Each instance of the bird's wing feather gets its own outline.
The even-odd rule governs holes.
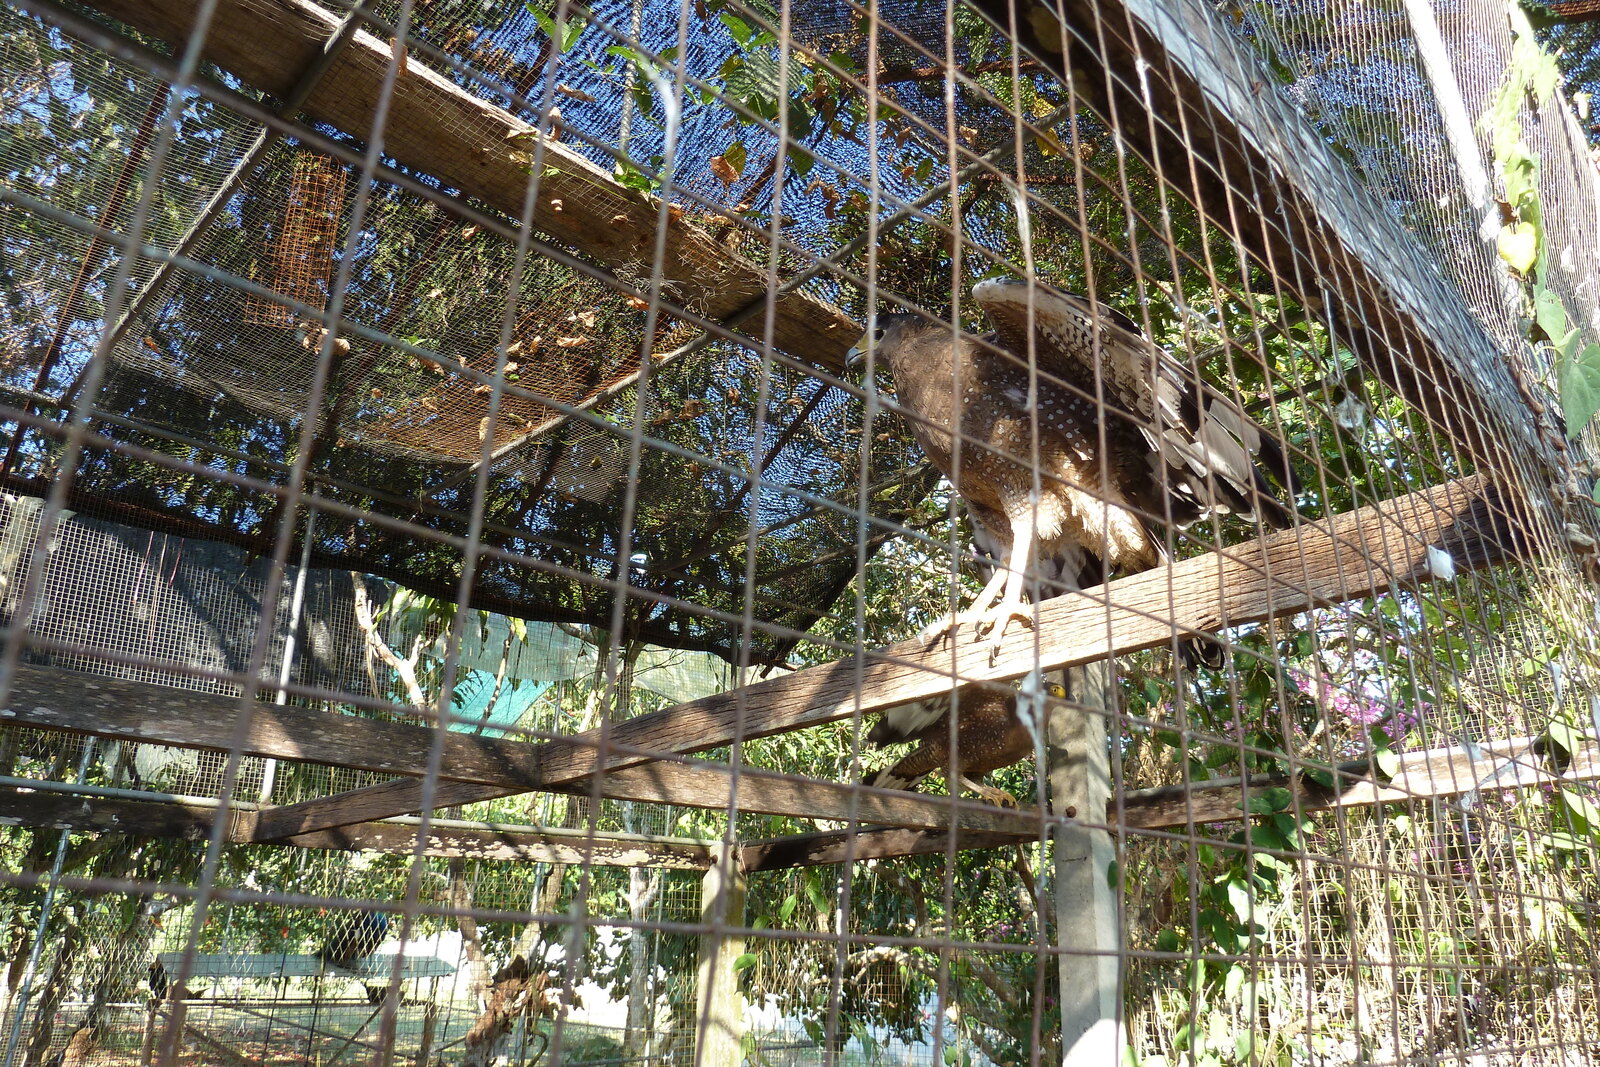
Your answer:
[[[1150,342],[1126,316],[1077,296],[1014,280],[994,279],[977,284],[971,293],[993,324],[1001,346],[1025,360],[1031,346],[1039,371],[1094,396],[1097,372],[1105,403],[1140,416],[1148,426],[1182,422],[1181,408],[1185,380],[1182,366],[1162,349]],[[1096,341],[1101,359],[1096,366]]]
[[[910,703],[885,710],[867,739],[870,743],[882,746],[909,740],[943,720],[949,709],[949,699],[938,700],[930,699]]]
[[[1276,526],[1289,526],[1292,516],[1276,498],[1255,461],[1259,456],[1288,491],[1296,490],[1293,472],[1276,441],[1230,400],[1213,392],[1205,393],[1203,410],[1192,375],[1177,359],[1144,336],[1135,323],[1114,310],[1073,295],[1019,281],[995,279],[976,285],[972,294],[993,323],[1002,345],[1025,359],[1030,344],[1040,372],[1088,392],[1095,392],[1098,341],[1098,378],[1106,407],[1133,413],[1155,454],[1151,460],[1158,478],[1164,465],[1183,476],[1174,480],[1174,488],[1206,507],[1260,517]]]

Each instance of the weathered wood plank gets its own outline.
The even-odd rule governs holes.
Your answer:
[[[881,858],[944,853],[950,848],[951,832],[947,830],[897,828],[863,829],[856,831],[826,831],[747,842],[741,848],[741,863],[747,873]],[[1006,847],[1039,835],[998,832],[958,831],[954,836],[960,850]]]
[[[25,792],[9,788],[0,793],[0,825],[30,827],[87,832],[125,833],[141,837],[174,838],[201,841],[209,836],[214,822],[215,808],[178,802],[78,796],[51,792]],[[246,812],[232,811],[229,820],[234,823]],[[231,826],[228,837],[235,836]]]
[[[515,155],[532,151],[531,141],[510,142],[511,135],[532,133],[534,128],[510,113],[474,96],[411,54],[400,63],[383,135],[386,154],[519,219],[530,173]],[[544,138],[541,183],[533,226],[589,259],[630,274],[654,262],[659,201],[616,184],[608,172],[558,141]],[[282,97],[336,31],[341,16],[307,0],[221,0],[204,40],[204,56],[256,88]],[[708,319],[723,321],[766,293],[765,268],[730,251],[696,223],[684,217],[669,222],[660,281],[678,308],[692,308]],[[389,43],[361,29],[335,60],[302,107],[305,114],[360,139],[369,138],[379,92],[392,58]],[[838,370],[861,329],[843,312],[800,290],[776,300],[772,342],[778,349],[817,365]],[[199,0],[96,0],[92,7],[162,40],[184,42],[192,35]]]
[[[600,778],[599,795],[609,799],[663,803],[725,811],[737,796],[737,808],[743,812],[845,820],[941,829],[952,824],[949,798],[905,793],[866,793],[844,783],[792,779],[759,769],[743,768],[736,786],[728,766],[652,761],[636,766],[607,770]],[[419,802],[420,782],[404,779],[331,797],[262,811],[255,835],[257,841],[275,840],[343,824],[345,820],[366,822],[365,814]],[[1037,823],[1037,815],[974,805],[960,808],[954,825],[977,831],[1000,829],[1027,832]],[[472,803],[527,791],[523,786],[483,786],[468,782],[441,782],[435,787],[435,808]],[[548,791],[588,796],[592,791],[589,778],[545,787]]]
[[[1110,829],[1123,831],[1183,829],[1189,825],[1242,819],[1250,799],[1274,789],[1289,789],[1293,798],[1290,808],[1305,812],[1444,797],[1479,790],[1508,789],[1600,779],[1600,747],[1579,753],[1559,772],[1534,750],[1535,738],[1517,737],[1472,747],[1450,746],[1402,754],[1396,775],[1386,783],[1375,779],[1367,762],[1351,762],[1339,766],[1333,790],[1299,776],[1263,775],[1133,791],[1107,816]],[[942,852],[949,848],[950,831],[895,829],[863,829],[788,836],[746,843],[742,855],[747,870],[755,871]],[[957,849],[1000,847],[1040,836],[1038,830],[1031,834],[955,832]]]
[[[690,870],[708,869],[713,855],[706,843],[664,837],[511,826],[468,826],[432,821],[422,847],[428,856],[514,862],[586,863],[604,866],[646,866]],[[177,801],[14,791],[0,792],[0,825],[40,827],[81,832],[123,833],[141,837],[205,840],[213,830],[216,808]],[[357,849],[408,855],[415,851],[420,820],[403,821],[358,824],[287,839],[280,843],[315,849],[346,850]],[[254,810],[229,808],[227,839],[239,843],[251,841]]]
[[[1378,782],[1365,762],[1348,762],[1338,769],[1336,791],[1299,777],[1262,775],[1130,792],[1109,819],[1118,830],[1183,829],[1186,825],[1242,819],[1249,800],[1273,789],[1290,789],[1301,812],[1427,799],[1478,790],[1513,789],[1600,779],[1600,747],[1579,752],[1559,772],[1535,751],[1535,738],[1517,737],[1471,747],[1447,746],[1403,754],[1394,779]],[[706,869],[713,859],[710,846],[696,841],[572,830],[461,826],[434,824],[425,845],[426,855],[514,862],[589,862],[599,865]],[[200,840],[210,834],[215,809],[179,802],[12,791],[0,794],[0,824]],[[950,830],[896,827],[815,833],[748,842],[740,848],[740,865],[749,872],[944,852],[950,847]],[[280,843],[312,848],[410,853],[415,847],[418,820],[360,824],[282,839]],[[1001,847],[1041,836],[1037,813],[1031,813],[1032,829],[957,830],[954,847],[962,850]],[[252,841],[251,810],[233,810],[229,840]]]
[[[12,678],[10,705],[0,711],[0,722],[137,742],[225,750],[231,744],[240,707],[235,698],[120,679],[35,667],[19,667]],[[925,827],[951,826],[949,798],[900,793],[868,794],[842,783],[795,780],[756,768],[743,768],[736,787],[728,767],[651,762],[646,766],[613,770],[600,780],[601,797],[726,809],[736,789],[741,810],[813,818],[855,819]],[[421,778],[435,734],[430,728],[257,702],[250,705],[242,752],[247,755],[316,762]],[[441,780],[435,786],[435,807],[543,789],[582,794],[591,792],[587,779],[547,783],[540,772],[540,744],[446,733]],[[414,780],[387,784],[317,801],[311,810],[329,815],[321,820],[304,818],[304,804],[257,812],[253,840],[269,840],[370,821],[367,812],[405,802],[417,807],[422,783]],[[956,825],[978,830],[1030,828],[1036,816],[973,804],[958,811]],[[401,801],[372,802],[397,795]]]

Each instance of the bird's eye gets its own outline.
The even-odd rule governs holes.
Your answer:
[[[881,342],[885,335],[886,331],[882,326],[878,326],[872,331],[874,343]]]

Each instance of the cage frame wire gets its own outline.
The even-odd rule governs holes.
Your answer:
[[[587,737],[525,732],[540,743],[468,741],[460,745],[440,727],[456,721],[444,695],[423,726],[384,724],[383,737],[400,737],[400,731],[411,731],[411,755],[425,748],[419,785],[380,786],[287,807],[282,811],[255,809],[232,799],[225,788],[210,814],[179,798],[149,802],[105,795],[69,814],[61,801],[6,796],[0,806],[66,829],[126,826],[125,818],[166,820],[160,832],[210,841],[207,870],[195,892],[197,923],[207,901],[255,899],[250,895],[214,885],[216,851],[227,841],[279,842],[312,846],[309,840],[355,841],[391,827],[418,827],[399,831],[396,845],[419,859],[426,855],[451,855],[423,839],[445,828],[456,831],[459,840],[493,838],[521,856],[564,854],[552,836],[492,826],[449,826],[433,813],[441,807],[525,791],[530,781],[585,791],[592,801],[610,794],[627,776],[616,772],[657,764],[700,771],[716,768],[711,776],[725,779],[728,811],[752,810],[742,802],[757,788],[752,782],[769,781],[815,788],[817,784],[804,776],[781,774],[741,765],[740,744],[766,733],[800,728],[828,720],[862,715],[937,692],[954,683],[1003,681],[1029,671],[1097,663],[1109,656],[1174,641],[1174,626],[1200,631],[1279,618],[1415,582],[1421,567],[1419,553],[1431,545],[1446,544],[1462,571],[1512,559],[1525,559],[1555,545],[1569,547],[1559,533],[1564,504],[1525,496],[1510,498],[1487,480],[1469,477],[1330,517],[1327,532],[1312,523],[1271,539],[1216,550],[1155,573],[1115,580],[1069,604],[1048,600],[1034,605],[1035,632],[1007,637],[985,664],[986,648],[958,648],[930,653],[909,643],[739,688],[733,692],[614,724],[607,719]],[[753,842],[646,842],[633,837],[599,832],[593,824],[577,832],[588,846],[581,850],[585,873],[591,865],[613,863],[597,848],[602,841],[630,847],[652,859],[669,854],[715,875],[711,911],[699,926],[679,927],[712,938],[711,965],[741,924],[732,921],[739,892],[728,880],[734,870],[748,873],[798,864],[842,863],[922,852],[954,852],[956,849],[1035,839],[1052,828],[1073,822],[1073,815],[1055,816],[1037,810],[1005,813],[956,796],[919,798],[866,787],[842,787],[842,814],[853,825],[851,830]],[[84,682],[82,695],[50,709],[43,695],[63,693],[61,672],[21,666],[17,653],[30,638],[15,624],[7,635],[4,690],[12,705],[6,721],[64,731],[161,744],[186,743],[229,753],[229,776],[245,754],[290,758],[288,745],[271,748],[256,733],[270,715],[296,722],[295,734],[313,723],[331,727],[331,720],[347,717],[255,701],[257,696],[347,700],[347,697],[285,683],[275,686],[261,678],[259,666],[265,646],[259,641],[250,668],[236,673],[206,672],[239,685],[241,697],[194,698],[144,683]],[[1470,340],[1464,347],[1450,342],[1470,335],[1475,325],[1452,310],[1442,315],[1434,292],[1394,290],[1360,280],[1346,282],[1334,304],[1358,308],[1354,322],[1345,324],[1350,336],[1372,335],[1365,344],[1349,344],[1376,377],[1388,382],[1427,415],[1430,431],[1501,470],[1529,465],[1543,472],[1560,470],[1561,458],[1537,433],[1516,443],[1515,456],[1504,441],[1486,439],[1473,431],[1473,410],[1507,411],[1495,402],[1510,393],[1508,389],[1484,388],[1481,366],[1464,365],[1454,354],[1491,351]],[[1239,818],[1240,801],[1263,789],[1289,787],[1296,811],[1470,791],[1483,780],[1480,768],[1514,768],[1518,785],[1543,781],[1548,771],[1533,753],[1534,737],[1516,738],[1472,752],[1451,745],[1420,753],[1404,766],[1404,773],[1382,783],[1370,762],[1324,767],[1337,775],[1345,790],[1325,794],[1299,776],[1208,784],[1220,795],[1216,808],[1196,804],[1194,783],[1148,794],[1116,793],[1116,814],[1088,824],[1105,832],[1142,827],[1195,826],[1209,811],[1217,818]],[[1171,13],[1138,0],[1120,8],[1110,3],[1041,8],[1061,26],[1062,47],[1042,50],[1064,55],[1089,43],[1081,28],[1068,25],[1067,15],[1095,28],[1098,58],[1112,55],[1111,44],[1150,62],[1149,56],[1168,56],[1166,49],[1179,39],[1168,22]],[[705,331],[700,337],[738,338],[731,330],[757,311],[765,312],[758,348],[765,367],[792,362],[797,369],[814,370],[791,353],[777,351],[777,306],[815,274],[779,283],[777,251],[785,240],[776,221],[761,234],[770,241],[764,274],[766,285],[745,304],[724,316],[707,315],[696,325]],[[297,507],[305,504],[313,512],[370,520],[374,515],[302,490],[308,472],[303,457],[292,465],[288,487],[258,481],[261,490],[271,493],[280,501],[280,531],[273,538],[272,574],[281,579],[293,544]],[[91,407],[112,344],[103,343],[88,368],[64,433],[57,422],[28,413],[16,421],[46,434],[60,434],[72,455],[90,445],[128,451],[128,445],[90,431]],[[1196,77],[1202,91],[1192,98],[1173,87],[1172,99],[1192,105],[1195,99],[1209,103],[1240,87],[1240,74],[1247,68],[1228,38],[1211,38],[1221,55],[1220,72],[1193,54],[1156,62],[1175,82],[1182,75]],[[1168,126],[1159,109],[1152,109],[1147,143],[1162,190],[1184,195],[1185,176],[1162,168],[1162,159],[1172,155],[1171,149],[1149,148],[1174,137],[1191,161],[1196,153],[1195,123],[1209,126],[1211,136],[1222,137],[1216,112],[1175,106],[1179,121]],[[493,448],[493,434],[486,436],[481,459],[461,473],[475,480],[471,517],[460,546],[466,557],[457,592],[462,603],[470,601],[475,560],[494,550],[482,544],[482,500],[494,463],[509,453]],[[654,206],[651,285],[635,294],[648,300],[650,318],[679,309],[663,297],[662,283],[672,224],[669,202],[677,191],[668,172],[662,196]],[[1347,273],[1304,264],[1306,248],[1322,250],[1322,244],[1296,240],[1291,230],[1277,241],[1264,224],[1257,251],[1275,286],[1281,282],[1283,268],[1275,266],[1274,249],[1286,245],[1298,292],[1313,291],[1298,277],[1304,265],[1323,283]],[[537,145],[532,181],[523,181],[522,224],[505,235],[515,239],[519,264],[532,252],[548,254],[548,244],[532,236],[541,179],[538,150],[552,150],[545,137],[532,138]],[[459,755],[478,749],[480,762],[520,750],[519,761],[535,770],[498,781],[448,778],[443,775],[447,752],[453,773],[459,773]],[[1221,227],[1239,239],[1238,202],[1261,197],[1269,185],[1250,159],[1243,164],[1252,184],[1250,189],[1235,187],[1236,175],[1221,163],[1221,202],[1226,206],[1213,211],[1233,225]],[[34,576],[41,571],[50,531],[68,500],[68,486],[51,486],[25,586],[24,601],[35,593]],[[1125,105],[1149,85],[1135,87],[1108,69],[1100,113],[1125,137],[1138,126],[1116,122],[1120,99]],[[112,715],[108,700],[149,709],[156,700],[193,705],[180,726],[151,721],[155,716]],[[1342,233],[1333,260],[1353,276],[1371,268],[1372,247],[1361,247],[1365,235]],[[866,184],[873,190],[873,214],[869,216],[869,235],[918,215],[927,204],[901,204],[881,220],[878,212],[883,194],[873,167]],[[299,307],[326,323],[318,382],[325,382],[335,332],[353,325],[343,322],[337,303],[330,309]],[[204,27],[193,39],[178,67],[172,107],[193,85],[200,47],[208,39]],[[420,862],[415,864],[404,902],[398,908],[407,925],[433,909],[419,899]],[[375,177],[389,178],[375,147],[360,155],[363,167],[356,218]],[[1236,591],[1229,592],[1223,569],[1268,582],[1254,604]],[[929,825],[909,832],[903,824],[882,831],[859,831],[856,824],[877,817],[892,824],[914,809]],[[103,881],[54,877],[51,884],[101,891],[113,883],[125,890],[139,885],[137,880]],[[733,756],[727,765],[684,759],[697,748],[732,745]],[[501,325],[497,372],[505,366],[507,341],[515,321],[515,287]],[[636,472],[645,436],[643,410],[634,420],[630,434],[630,470]],[[464,617],[458,614],[447,641],[445,676],[451,677],[460,645]],[[501,373],[479,375],[491,387],[489,419],[510,389]],[[43,12],[47,20],[75,18],[47,0],[20,0],[23,8]],[[405,72],[405,60],[391,51],[385,64],[385,84],[391,89]],[[877,249],[867,240],[868,268],[863,279],[869,304],[878,298],[872,257]],[[744,612],[728,619],[748,631],[757,625],[749,584]],[[137,217],[124,252],[150,254],[141,241],[142,216]],[[841,249],[832,265],[826,259],[814,265],[856,279],[840,263],[860,249]],[[397,994],[385,999],[384,1043],[392,1041]],[[1428,393],[1430,384],[1448,386],[1447,402],[1434,405],[1414,398]],[[1568,777],[1600,777],[1600,767],[1587,760],[1567,770]],[[1031,197],[1020,152],[1011,152],[1022,197]],[[763,718],[761,701],[802,709],[798,713]],[[648,395],[652,359],[642,359],[636,387]],[[152,255],[164,265],[201,266],[178,253]],[[1104,29],[1125,21],[1133,40],[1110,40]],[[1314,575],[1305,560],[1316,550],[1332,557]],[[1102,629],[1107,632],[1076,643],[1055,636]],[[410,0],[403,0],[395,38],[404,39]],[[1417,280],[1390,262],[1383,280]],[[373,18],[361,7],[351,12],[342,27]],[[1285,160],[1306,161],[1295,152],[1262,155],[1281,165]],[[379,798],[379,807],[363,812],[354,797]],[[415,712],[382,701],[371,701],[374,710]],[[586,405],[570,405],[562,412],[563,419],[585,414]],[[749,476],[752,498],[760,491],[762,469]],[[211,729],[211,743],[200,744],[195,731],[203,724]],[[704,732],[707,719],[716,719],[718,732],[709,743]],[[803,814],[814,809],[791,801],[784,814]],[[240,711],[236,724],[217,714],[224,707]],[[870,67],[865,89],[876,90],[877,64]],[[159,174],[162,147],[158,138],[151,173]],[[851,5],[877,26],[877,10]],[[614,629],[620,626],[623,595],[615,599]],[[1452,339],[1435,332],[1441,320],[1457,333]],[[330,40],[359,41],[360,35],[339,31]],[[626,565],[627,522],[617,560]],[[614,589],[625,596],[641,594],[617,580]],[[126,255],[119,269],[125,277],[137,255]],[[200,5],[202,26],[218,5]],[[1298,220],[1296,208],[1274,213],[1280,219]],[[548,114],[552,77],[547,77],[543,114]],[[747,539],[759,534],[753,506]],[[1341,547],[1355,554],[1361,572],[1352,568]],[[613,687],[618,673],[614,659],[606,666]],[[620,286],[616,275],[595,275],[610,286]],[[681,63],[675,72],[676,85],[688,82]],[[374,116],[374,128],[383,130],[383,105]],[[292,120],[280,120],[286,132],[301,132]],[[956,168],[952,167],[950,195],[957,195]],[[177,462],[171,467],[203,471],[204,467]],[[1196,173],[1187,175],[1194,189],[1204,184]],[[1203,189],[1193,197],[1198,204],[1213,195]],[[195,938],[191,934],[184,967],[188,968]],[[393,343],[384,333],[369,338],[376,343]],[[315,413],[320,384],[306,410]],[[782,189],[782,153],[779,155],[777,188]],[[709,1008],[700,1011],[702,1028],[713,1013]],[[173,123],[162,123],[161,136],[169,138]],[[865,545],[866,524],[862,522],[858,551]],[[777,124],[781,144],[785,140],[784,119]],[[46,214],[47,204],[23,205]],[[1140,602],[1139,591],[1151,607],[1129,607]],[[1005,156],[970,163],[992,165]],[[568,764],[565,771],[551,772],[550,765]],[[685,794],[671,793],[671,802],[680,803]],[[336,817],[325,810],[335,806],[344,809]],[[514,554],[509,558],[526,564],[528,557]],[[1184,591],[1185,580],[1195,582],[1195,590]],[[1374,218],[1358,212],[1341,218]],[[835,378],[832,386],[856,388]],[[1123,636],[1121,618],[1134,636]],[[786,56],[789,35],[780,33]],[[345,286],[333,286],[336,302]],[[414,823],[405,811],[421,811]],[[1411,519],[1409,526],[1398,523],[1397,515]],[[359,818],[338,822],[355,810]],[[765,417],[758,416],[758,442]],[[849,938],[838,936],[841,953]],[[787,22],[790,8],[785,4],[781,17]],[[317,419],[306,419],[308,435]],[[176,1028],[169,1031],[169,1042],[176,1042]],[[585,271],[579,259],[567,264]],[[1021,54],[1013,53],[1014,74]],[[573,922],[575,937],[584,921]],[[1214,588],[1225,590],[1219,603]],[[1241,756],[1250,747],[1239,741]],[[1211,284],[1226,289],[1214,275]]]

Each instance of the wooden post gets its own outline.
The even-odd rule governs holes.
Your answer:
[[[1063,1067],[1105,1067],[1121,1063],[1124,1040],[1121,1018],[1120,919],[1115,892],[1107,881],[1115,850],[1109,832],[1086,826],[1058,827],[1054,841],[1056,932],[1057,947],[1065,951],[1059,958]],[[1103,826],[1112,789],[1104,712],[1114,707],[1114,680],[1110,661],[1099,661],[1068,671],[1068,693],[1083,708],[1058,708],[1050,717],[1047,733],[1047,764],[1053,811]]]
[[[415,1062],[416,1067],[430,1067],[432,1048],[437,1020],[437,1002],[430,997],[430,1001],[425,1008],[422,1030]],[[431,993],[436,993],[438,982],[434,982]]]
[[[152,996],[148,1001],[145,1024],[139,1059],[139,1067],[152,1067],[155,1044],[158,1031],[157,1021],[160,1017],[159,1006],[161,1002]]]
[[[734,964],[744,951],[744,937],[727,932],[727,926],[743,926],[745,919],[746,879],[738,861],[739,851],[736,845],[723,845],[716,863],[702,876],[701,921],[714,928],[700,936],[697,973],[697,1010],[695,1067],[739,1067],[743,1060],[743,999],[739,992]]]

